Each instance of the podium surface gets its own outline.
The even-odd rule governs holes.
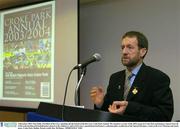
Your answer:
[[[37,113],[41,115],[46,115],[44,116],[52,117],[68,122],[72,122],[74,121],[79,122],[83,121],[81,122],[101,121],[103,122],[108,121],[119,121],[117,122],[126,121],[138,121],[133,117],[129,116],[125,116],[111,113],[98,110],[95,110],[80,108],[68,106],[64,106],[63,119],[62,116],[62,111],[63,107],[62,105],[54,104],[47,103],[41,102],[38,108]]]

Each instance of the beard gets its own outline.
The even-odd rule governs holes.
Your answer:
[[[133,59],[129,58],[123,58],[122,56],[121,60],[122,64],[127,67],[133,67],[137,65],[140,61],[140,59],[136,57],[137,58],[131,58]]]

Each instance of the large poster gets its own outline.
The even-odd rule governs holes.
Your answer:
[[[43,101],[41,100],[49,101],[53,101],[53,83],[54,79],[53,75],[54,65],[54,6],[53,2],[48,2],[40,5],[36,5],[30,8],[26,8],[15,10],[10,11],[2,14],[2,18],[1,18],[3,34],[2,38],[3,54],[3,61],[2,65],[3,65],[2,71],[3,79],[1,88],[1,98],[4,99],[16,100]]]

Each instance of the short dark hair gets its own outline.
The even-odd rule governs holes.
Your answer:
[[[125,37],[136,37],[138,41],[138,47],[141,48],[146,48],[148,51],[148,41],[146,37],[143,33],[135,31],[128,31],[130,32],[126,32],[122,37],[123,40]]]

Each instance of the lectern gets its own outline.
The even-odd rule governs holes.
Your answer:
[[[129,121],[138,121],[137,118],[129,116],[120,115],[107,112],[96,110],[87,109],[74,107],[68,106],[64,106],[63,121],[68,122],[82,122],[103,121],[101,122],[112,121],[120,122]],[[48,103],[42,102],[40,102],[39,106],[36,113],[40,115],[47,116],[56,119],[62,120],[62,112],[63,106],[61,105]]]

